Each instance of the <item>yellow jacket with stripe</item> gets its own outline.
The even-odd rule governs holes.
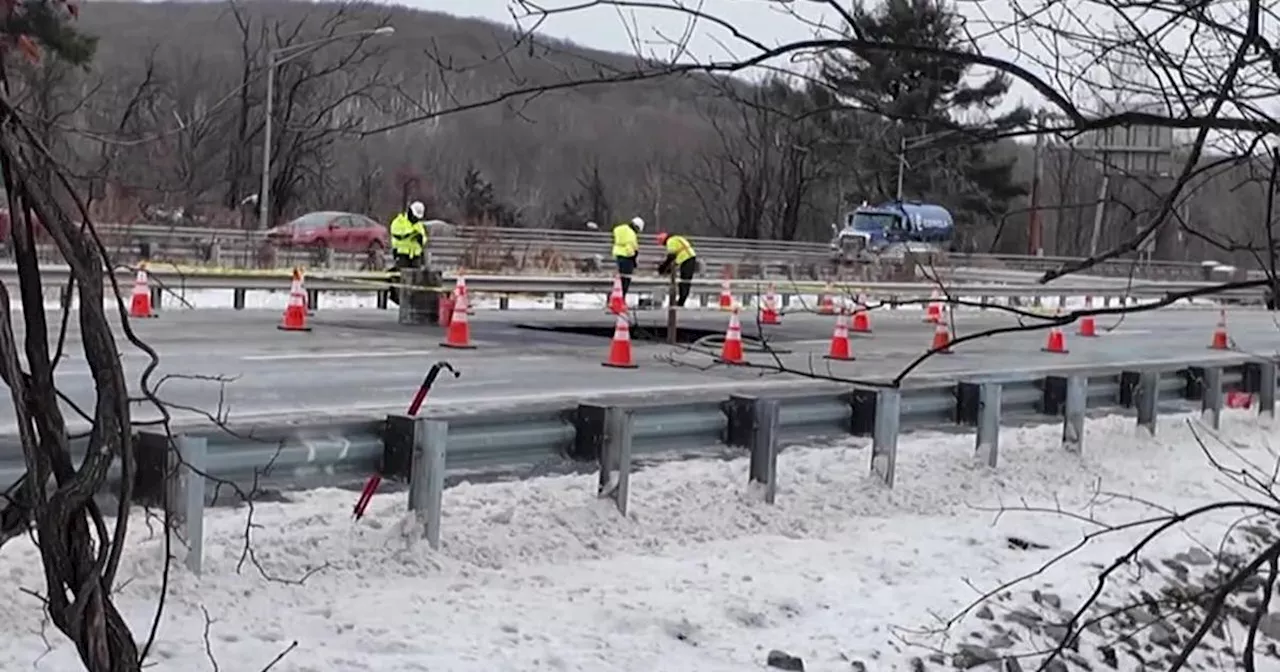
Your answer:
[[[404,255],[411,258],[421,256],[427,243],[427,232],[425,226],[422,222],[415,222],[409,219],[405,213],[400,213],[391,221],[390,228],[391,247],[394,253]]]
[[[638,237],[630,223],[622,223],[615,226],[612,231],[613,243],[612,252],[614,257],[632,257],[638,255]]]
[[[668,253],[668,257],[677,265],[681,264],[688,260],[696,257],[696,251],[688,239],[683,236],[677,235],[671,235],[666,239],[665,246]]]

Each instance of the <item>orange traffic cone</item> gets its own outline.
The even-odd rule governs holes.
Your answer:
[[[831,282],[827,282],[823,292],[818,298],[818,313],[822,315],[830,315],[835,314],[835,309],[833,296],[834,288]]]
[[[615,275],[611,291],[608,300],[607,311],[615,315],[625,315],[627,311],[625,300],[623,293],[621,275]]]
[[[289,298],[282,319],[277,329],[287,331],[309,331],[312,329],[307,324],[307,311],[305,291],[302,286],[300,269],[294,267]]]
[[[951,339],[950,333],[945,323],[939,321],[936,326],[930,349],[935,351],[940,354],[952,354],[953,352],[950,347]]]
[[[1082,337],[1097,337],[1095,318],[1091,315],[1081,317],[1078,335]],[[1092,296],[1086,296],[1084,306],[1086,310],[1092,309]]]
[[[475,349],[476,347],[471,341],[468,314],[468,298],[465,291],[455,304],[452,318],[446,330],[446,340],[439,345],[443,347],[458,349]]]
[[[153,311],[148,275],[145,262],[140,262],[135,278],[135,283],[132,290],[129,314],[130,318],[155,318],[159,316]]]
[[[760,323],[767,325],[779,325],[781,322],[777,304],[777,297],[774,286],[771,283],[764,298],[764,304],[761,309],[760,314]]]
[[[860,307],[854,312],[851,331],[858,333],[872,333],[872,329],[868,313],[865,308]]]
[[[719,297],[719,309],[725,311],[734,310],[734,302],[729,279],[727,277],[722,279],[721,291]]]
[[[1065,336],[1062,330],[1057,324],[1050,328],[1046,338],[1046,343],[1042,350],[1044,352],[1058,354],[1068,354],[1065,342]]]
[[[466,306],[468,315],[475,315],[474,307],[470,305],[464,272],[460,268],[456,279],[452,297],[456,307],[459,297],[467,296]]]
[[[739,307],[733,306],[720,357],[716,360],[720,363],[733,364],[745,364],[744,352],[741,337],[741,326],[739,318]]]
[[[632,344],[629,332],[629,324],[626,315],[617,315],[616,324],[609,351],[607,360],[601,363],[605,367],[632,369],[639,368],[633,361]]]
[[[943,317],[942,304],[938,301],[939,295],[938,291],[934,290],[929,301],[926,306],[926,310],[924,320],[925,323],[930,323],[939,324],[943,322]]]
[[[1211,342],[1210,349],[1221,350],[1226,350],[1230,349],[1229,338],[1226,321],[1225,310],[1221,310],[1219,320],[1213,333]]]
[[[824,359],[846,361],[854,361],[855,358],[852,353],[848,328],[845,314],[842,310],[838,315],[832,338],[830,343],[829,352]]]

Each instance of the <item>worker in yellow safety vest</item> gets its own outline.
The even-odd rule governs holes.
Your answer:
[[[657,234],[657,242],[664,246],[667,252],[666,256],[659,266],[658,271],[660,275],[666,275],[676,271],[679,277],[678,292],[675,303],[676,307],[684,307],[691,290],[691,282],[698,270],[698,262],[695,249],[687,238],[681,235],[671,235],[661,232]]]
[[[619,223],[612,229],[612,237],[613,241],[612,252],[616,262],[621,281],[623,296],[627,294],[638,259],[638,232],[643,231],[645,223],[639,216],[633,218],[628,222]]]
[[[391,245],[396,268],[409,268],[421,266],[427,244],[428,236],[424,221],[426,213],[424,203],[415,200],[409,206],[407,213],[402,212],[393,219],[390,225]]]

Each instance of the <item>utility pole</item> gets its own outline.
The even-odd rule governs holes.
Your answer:
[[[1048,116],[1046,110],[1040,110],[1037,114],[1037,124],[1038,132],[1034,146],[1033,165],[1033,175],[1030,199],[1028,255],[1039,256],[1044,256],[1043,235],[1040,214],[1040,190],[1043,178],[1043,165],[1042,154],[1045,143],[1045,127]]]

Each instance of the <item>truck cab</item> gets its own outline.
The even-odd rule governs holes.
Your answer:
[[[898,256],[907,251],[923,251],[934,252],[947,250],[954,236],[954,223],[951,214],[942,206],[922,203],[894,201],[872,206],[865,203],[846,215],[842,227],[832,226],[834,234],[831,247],[836,256],[847,259],[863,257]]]

